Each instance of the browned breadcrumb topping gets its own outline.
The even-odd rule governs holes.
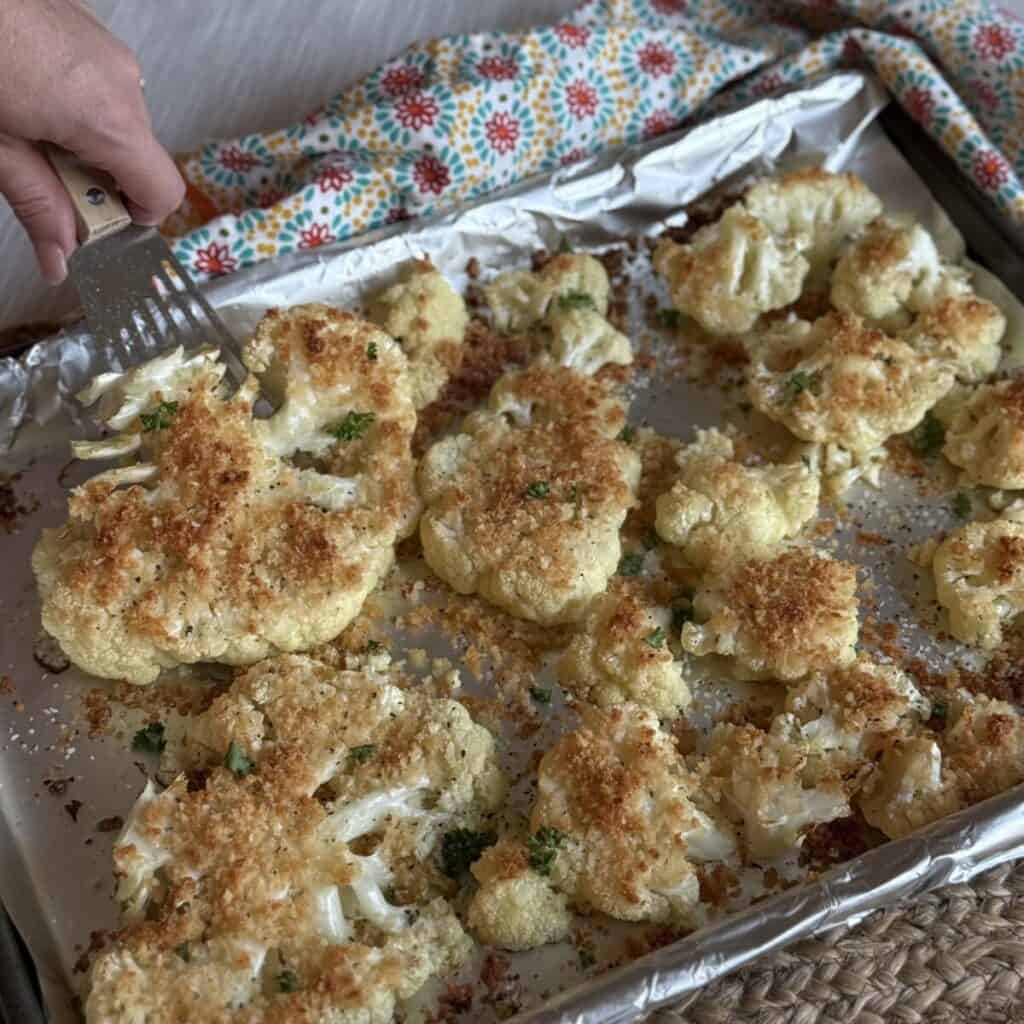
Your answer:
[[[875,617],[869,614],[863,621],[861,631],[861,642],[866,645],[874,647],[891,660],[898,662],[902,660],[904,653],[903,648],[898,644],[899,628],[897,623],[890,621],[881,622]]]
[[[959,348],[963,343],[960,339],[971,336],[983,330],[997,312],[994,306],[989,302],[976,296],[957,296],[941,299],[938,304],[922,313],[915,322],[915,331],[938,340],[948,340]]]
[[[684,224],[667,228],[661,236],[679,244],[687,244],[700,229],[717,221],[728,207],[732,205],[741,198],[742,193],[733,189],[711,193],[696,200],[685,206],[686,220]]]
[[[846,619],[849,607],[849,596],[856,588],[856,570],[852,564],[820,557],[804,550],[791,550],[769,560],[753,560],[744,564],[730,581],[728,605],[737,609],[744,625],[753,632],[770,659],[775,659],[794,649],[811,651],[822,646],[817,636],[829,636],[836,623]],[[821,650],[822,659],[827,663],[831,661],[831,655]]]

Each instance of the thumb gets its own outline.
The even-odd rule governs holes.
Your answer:
[[[38,149],[29,142],[0,133],[0,191],[6,198],[33,244],[43,278],[50,284],[60,283],[67,276],[67,260],[76,247],[76,229],[74,211],[67,193],[49,163]]]

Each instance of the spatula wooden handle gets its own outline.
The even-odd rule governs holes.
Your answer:
[[[63,149],[48,146],[48,157],[57,174],[67,191],[75,210],[79,243],[84,245],[122,229],[132,223],[132,218],[117,192],[113,180],[106,174],[82,163],[77,157]]]

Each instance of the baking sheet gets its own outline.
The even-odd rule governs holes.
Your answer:
[[[0,535],[0,588],[8,624],[0,641],[0,672],[11,679],[14,693],[0,692],[0,894],[37,960],[51,1021],[75,1020],[68,998],[85,980],[74,966],[92,931],[116,925],[110,880],[111,819],[126,815],[145,780],[126,739],[87,737],[81,714],[81,696],[98,684],[72,669],[57,676],[44,672],[31,656],[39,609],[27,556],[41,527],[56,525],[65,517],[66,486],[94,471],[68,465],[68,439],[89,432],[70,396],[96,373],[142,360],[148,353],[97,346],[83,330],[37,346],[18,361],[0,360],[0,446],[9,447],[2,471],[22,475],[10,486],[25,511],[15,532]],[[856,169],[892,211],[913,214],[931,229],[948,255],[958,255],[962,245],[956,231],[873,120],[886,101],[882,87],[864,74],[841,74],[637,150],[602,158],[430,222],[399,228],[338,247],[258,266],[213,286],[207,293],[238,336],[244,335],[267,307],[317,299],[352,306],[411,256],[428,255],[457,288],[467,285],[466,262],[472,256],[494,271],[528,263],[532,252],[569,238],[577,248],[601,248],[629,235],[654,235],[677,221],[678,207],[735,176],[824,159],[831,169]],[[581,970],[572,947],[560,946],[508,958],[520,984],[513,1003],[534,1021],[628,1021],[783,943],[850,919],[936,884],[957,880],[1024,853],[1024,794],[1013,791],[938,824],[921,836],[882,846],[814,883],[791,889],[670,947],[598,977]],[[639,377],[630,419],[676,437],[720,420],[724,400],[690,379]],[[934,659],[948,655],[919,626],[912,604],[911,567],[896,548],[855,552],[875,580],[879,606],[899,627],[902,648]],[[913,484],[895,478],[887,483],[887,507],[915,509],[911,531],[901,535],[901,545],[952,525],[943,497],[923,500]],[[1024,313],[996,279],[979,270],[977,287],[1009,312],[1013,364],[1024,358]],[[858,528],[892,533],[887,510],[866,499],[856,518]],[[585,987],[537,1010],[542,994],[556,993],[585,974]],[[647,333],[638,301],[630,311],[633,339]],[[415,644],[443,654],[444,639],[417,637]],[[499,1010],[481,1005],[473,1020],[492,1020]],[[838,553],[852,552],[852,538],[839,531]],[[649,277],[638,284],[666,299]],[[81,800],[74,823],[67,804]]]

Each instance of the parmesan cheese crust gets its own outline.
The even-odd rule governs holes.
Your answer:
[[[738,459],[733,438],[714,428],[698,431],[696,440],[678,454],[679,477],[670,490],[658,496],[656,503],[656,530],[662,539],[681,548],[685,559],[696,568],[719,570],[729,562],[766,556],[783,540],[797,534],[816,513],[820,487],[818,479],[801,463],[784,465],[762,464],[747,466]]]
[[[814,670],[827,671],[853,662],[858,631],[855,566],[807,548],[794,547],[771,558],[748,560],[719,577],[708,578],[697,592],[693,604],[695,621],[683,624],[681,639],[683,649],[696,655],[719,654],[734,658],[734,669],[742,677],[794,680]]]
[[[128,925],[94,965],[86,1008],[88,1024],[184,1021],[391,1021],[396,998],[409,997],[431,975],[457,966],[471,946],[446,901],[431,894],[429,879],[417,903],[392,902],[401,871],[424,870],[441,830],[453,823],[474,826],[500,803],[504,790],[492,738],[459,704],[397,689],[376,669],[340,672],[305,657],[286,656],[253,666],[194,723],[187,738],[191,763],[202,771],[199,784],[181,776],[161,793],[148,783],[115,847],[115,867]]]
[[[426,507],[419,529],[425,557],[431,568],[460,594],[477,593],[514,615],[545,624],[578,620],[593,597],[604,589],[622,554],[618,532],[633,501],[641,469],[635,452],[614,437],[624,424],[624,409],[603,383],[561,368],[539,366],[501,379],[493,390],[488,410],[469,417],[461,434],[439,441],[424,457],[418,476]]]
[[[750,368],[747,391],[756,408],[783,424],[803,441],[835,443],[854,453],[878,448],[888,437],[913,429],[928,410],[954,386],[954,371],[946,364],[914,349],[906,342],[867,325],[852,313],[831,313],[810,324],[798,321],[776,331]]]
[[[75,663],[88,672],[141,684],[152,682],[162,668],[204,660],[246,665],[274,652],[306,649],[335,636],[357,613],[364,599],[392,562],[394,542],[414,527],[418,510],[410,443],[415,423],[404,355],[386,334],[352,315],[319,305],[266,314],[244,356],[279,408],[267,419],[253,418],[257,387],[253,377],[230,399],[220,387],[224,368],[210,352],[186,357],[180,349],[138,369],[98,380],[87,397],[101,400],[105,419],[119,434],[113,441],[79,447],[76,454],[85,458],[132,452],[139,462],[100,474],[71,493],[68,523],[44,533],[32,557],[43,604],[42,621]]]

